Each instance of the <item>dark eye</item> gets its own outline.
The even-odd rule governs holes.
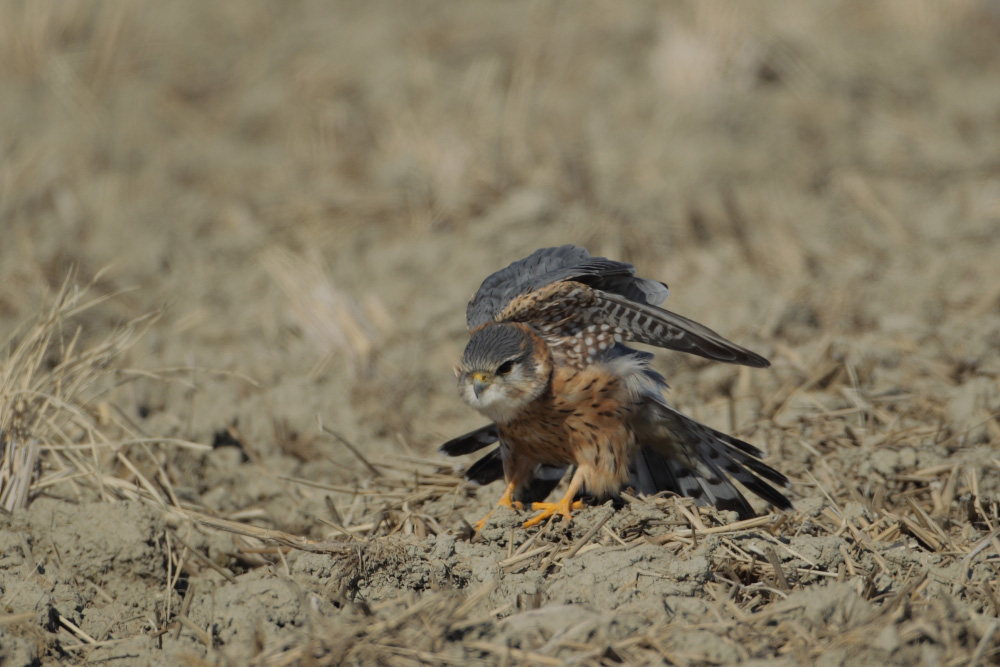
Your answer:
[[[514,364],[513,360],[508,360],[503,363],[497,368],[496,373],[498,375],[507,375],[512,371]]]

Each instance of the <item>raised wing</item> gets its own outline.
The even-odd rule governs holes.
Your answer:
[[[503,312],[514,299],[554,283],[570,280],[637,302],[655,306],[663,302],[668,294],[667,286],[659,282],[637,277],[631,264],[590,256],[587,250],[573,245],[539,249],[526,258],[515,262],[486,278],[467,307],[467,324],[470,330],[489,322],[500,319]]]
[[[638,303],[623,298],[619,295],[595,291],[594,298],[607,323],[627,333],[627,340],[685,352],[706,358],[731,363],[762,368],[771,365],[767,359],[726,339],[709,328],[669,311],[653,306]]]
[[[633,265],[600,257],[591,257],[585,249],[570,245],[543,249],[487,277],[468,306],[467,321],[470,330],[492,321],[516,321],[528,323],[556,337],[575,335],[591,325],[608,325],[595,333],[596,344],[610,345],[614,340],[639,342],[693,354],[714,360],[756,367],[767,367],[770,363],[761,356],[729,341],[711,329],[659,307],[669,292],[665,284],[635,276]]]
[[[568,280],[547,285],[511,300],[500,316],[502,320],[528,323],[545,335],[573,343],[566,351],[573,358],[593,357],[616,342],[633,341],[693,354],[714,360],[756,367],[766,367],[770,364],[765,358],[730,341],[708,328],[669,311],[615,294],[590,287],[575,280]]]

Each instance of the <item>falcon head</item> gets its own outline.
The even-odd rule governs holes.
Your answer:
[[[511,421],[544,392],[548,384],[552,368],[544,342],[525,325],[512,323],[490,323],[476,330],[466,347],[458,371],[459,392],[463,400],[493,421],[503,423]]]

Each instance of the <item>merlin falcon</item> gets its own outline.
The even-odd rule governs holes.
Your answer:
[[[507,482],[498,505],[519,509],[527,502],[539,513],[524,523],[527,528],[557,514],[570,521],[571,510],[581,507],[578,494],[601,500],[616,497],[626,486],[643,495],[667,491],[750,518],[756,514],[733,480],[775,507],[791,508],[789,500],[772,485],[788,487],[788,478],[762,462],[763,452],[747,443],[703,425],[671,408],[665,401],[666,380],[649,365],[654,355],[625,346],[629,341],[685,352],[714,360],[760,368],[770,366],[765,358],[733,343],[704,326],[659,307],[669,293],[665,284],[636,276],[633,265],[590,255],[584,248],[568,245],[541,249],[486,278],[467,306],[467,323],[471,336],[457,370],[460,397],[493,422],[441,445],[440,451],[456,457],[500,443],[467,470],[466,478],[483,485],[502,478]],[[574,469],[567,490],[557,502],[543,502],[569,469]],[[478,532],[489,514],[474,525]]]

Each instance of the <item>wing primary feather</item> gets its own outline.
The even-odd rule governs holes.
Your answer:
[[[469,467],[465,474],[465,478],[470,481],[480,485],[486,485],[503,478],[504,474],[501,454],[499,448],[495,448],[479,459]]]
[[[646,468],[646,477],[654,480],[657,491],[669,490],[718,507],[736,511],[742,519],[756,515],[732,480],[775,507],[786,510],[792,506],[786,496],[767,482],[786,487],[790,485],[786,477],[760,460],[762,452],[748,444],[704,425],[676,411],[660,400],[647,400],[637,422],[639,441],[643,447],[642,458],[636,461]],[[648,489],[642,487],[641,492],[649,493]]]
[[[477,451],[498,441],[498,432],[495,424],[490,424],[447,441],[438,448],[439,452],[451,456],[459,456]]]
[[[666,310],[657,307],[630,301],[618,295],[595,291],[595,300],[611,324],[627,332],[633,341],[686,352],[714,360],[762,368],[771,365],[767,359],[728,340],[705,326]]]

